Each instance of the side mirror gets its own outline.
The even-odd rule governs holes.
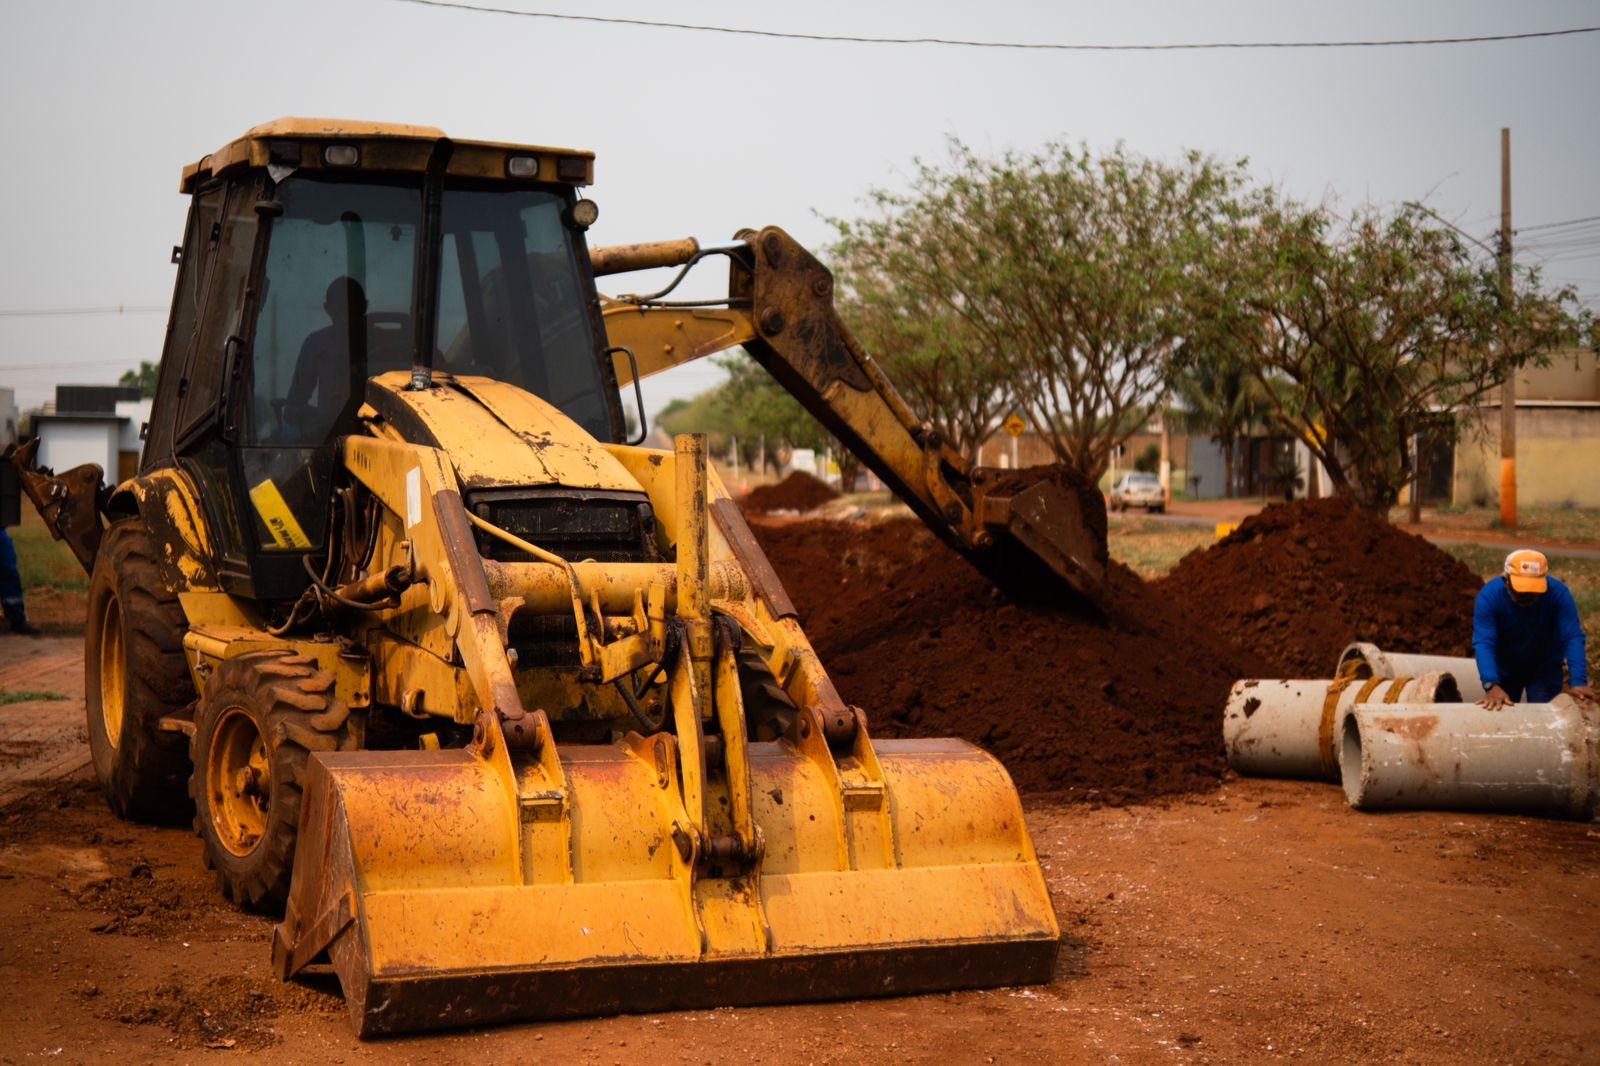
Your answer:
[[[619,352],[625,355],[630,366],[638,423],[638,437],[623,442],[631,446],[635,446],[642,443],[648,434],[648,426],[642,396],[642,390],[636,357],[630,348],[623,346],[611,346],[606,349],[606,354],[614,357]]]

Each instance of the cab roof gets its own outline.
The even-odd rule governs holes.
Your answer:
[[[425,169],[434,144],[446,136],[442,130],[427,126],[351,120],[286,117],[262,124],[183,169],[179,190],[188,194],[208,179],[239,168],[278,165],[299,169],[329,169],[323,150],[332,145],[347,145],[356,148],[358,162],[347,167],[356,172],[420,172]],[[583,185],[592,184],[594,152],[581,150],[501,142],[451,139],[454,147],[447,170],[450,175],[494,179],[508,179],[508,161],[513,157],[533,157],[537,162],[529,173],[516,175],[520,179]]]

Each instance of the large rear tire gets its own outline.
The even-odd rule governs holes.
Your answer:
[[[350,749],[360,745],[347,706],[335,697],[333,675],[319,669],[314,659],[284,648],[251,652],[224,661],[211,676],[199,706],[191,749],[193,768],[189,790],[195,806],[194,828],[204,843],[206,864],[216,871],[219,888],[236,903],[254,909],[278,912],[288,894],[305,781],[311,752]]]
[[[773,740],[785,735],[798,713],[796,705],[771,672],[757,647],[747,643],[741,646],[737,654],[737,662],[742,703],[744,707],[749,739],[761,741]]]
[[[165,587],[157,561],[159,549],[140,518],[134,517],[112,523],[103,536],[91,579],[88,601],[85,655],[87,731],[95,773],[112,810],[121,818],[157,822],[181,821],[190,811],[185,785],[190,764],[181,734],[162,734],[157,726],[161,717],[179,715],[196,697],[181,645],[188,624],[175,590]]]

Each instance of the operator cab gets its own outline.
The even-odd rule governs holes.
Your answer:
[[[485,376],[517,386],[551,403],[600,441],[621,440],[623,428],[614,370],[606,357],[598,303],[577,204],[577,188],[592,178],[592,155],[568,150],[451,140],[430,128],[288,119],[261,126],[185,170],[182,187],[192,200],[176,289],[141,473],[176,464],[195,478],[212,513],[221,581],[228,590],[265,600],[294,598],[306,584],[303,557],[322,548],[339,438],[356,431],[370,378],[391,371]]]

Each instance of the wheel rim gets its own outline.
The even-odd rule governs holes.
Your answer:
[[[100,632],[98,670],[100,711],[105,734],[113,750],[119,746],[126,705],[126,681],[123,631],[118,599],[115,595],[107,596],[99,623]]]
[[[254,720],[242,708],[234,707],[225,711],[215,730],[210,744],[207,771],[210,817],[218,839],[227,850],[238,856],[249,855],[265,834],[270,806],[270,763],[264,739]]]

